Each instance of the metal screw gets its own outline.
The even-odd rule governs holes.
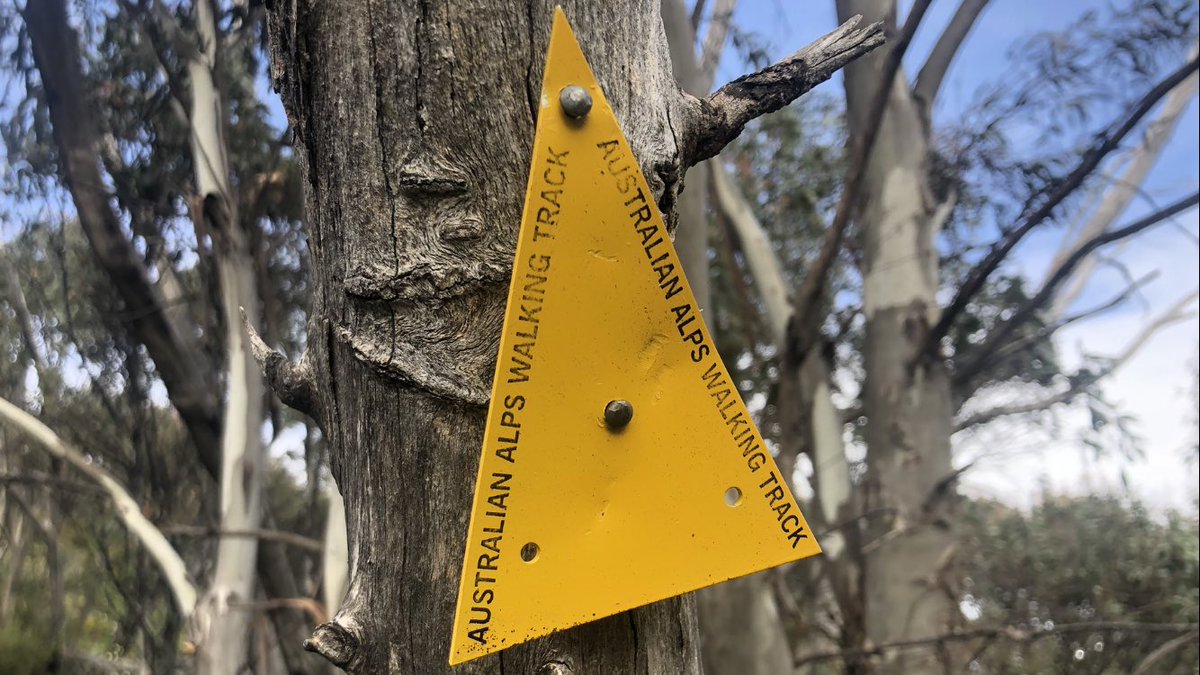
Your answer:
[[[560,103],[565,113],[570,117],[574,119],[580,119],[586,116],[592,107],[593,102],[590,93],[582,87],[577,85],[568,85],[561,90],[560,95]]]
[[[608,403],[605,408],[604,415],[605,423],[611,430],[616,431],[622,429],[628,425],[633,416],[633,407],[627,400],[613,400]]]

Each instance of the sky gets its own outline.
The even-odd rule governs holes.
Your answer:
[[[963,475],[962,488],[967,495],[992,497],[1019,506],[1030,506],[1044,494],[1114,493],[1135,497],[1160,513],[1169,509],[1196,513],[1200,470],[1185,460],[1184,450],[1196,442],[1196,369],[1200,360],[1200,324],[1194,316],[1161,331],[1102,386],[1105,397],[1133,419],[1129,427],[1139,437],[1140,458],[1124,458],[1114,451],[1098,457],[1079,440],[1091,419],[1080,406],[1034,420],[1008,420],[955,435],[956,463],[973,467]],[[1193,208],[1170,223],[1158,226],[1119,249],[1119,258],[1135,279],[1154,270],[1160,275],[1136,297],[1116,311],[1060,331],[1056,340],[1066,367],[1078,365],[1084,356],[1116,355],[1144,325],[1196,287],[1200,278],[1197,211]],[[1011,65],[1008,55],[1013,43],[1040,31],[1064,28],[1088,9],[1104,11],[1106,3],[1093,0],[992,0],[969,36],[948,75],[934,115],[934,127],[955,120],[971,104],[982,85],[999,83]],[[832,0],[761,0],[740,2],[734,18],[738,27],[756,34],[776,61],[838,25]],[[1161,205],[1195,191],[1200,177],[1197,103],[1194,97],[1166,150],[1144,185],[1145,193]],[[1048,228],[1019,245],[1010,263],[1031,281],[1039,283],[1061,242],[1062,229]],[[959,3],[940,0],[933,2],[906,56],[905,71],[915,73]],[[1074,307],[1080,309],[1101,304],[1124,288],[1124,278],[1111,269],[1098,272]],[[718,69],[717,85],[740,75],[746,66],[729,50]],[[1138,200],[1117,221],[1118,227],[1150,212],[1154,207]],[[840,77],[821,86],[834,95],[840,95]],[[1019,396],[1022,392],[1002,391],[993,395],[1001,398]]]

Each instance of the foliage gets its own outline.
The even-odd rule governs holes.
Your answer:
[[[48,675],[57,671],[57,656],[51,643],[38,639],[37,635],[20,625],[8,624],[0,634],[0,671],[12,675]]]
[[[964,605],[971,607],[975,625],[1001,625],[1036,632],[1081,622],[1122,622],[1152,624],[1200,622],[1200,522],[1171,512],[1164,517],[1151,514],[1143,506],[1110,496],[1062,497],[1047,496],[1029,514],[991,501],[967,501],[961,523],[964,581]],[[1139,632],[1134,626],[1121,630],[1098,630],[1052,636],[1020,645],[997,643],[976,661],[981,673],[1130,673],[1153,648],[1177,635]],[[1193,673],[1197,655],[1195,643],[1160,663],[1156,673]]]

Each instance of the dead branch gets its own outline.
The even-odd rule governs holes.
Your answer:
[[[311,366],[304,356],[297,362],[292,362],[280,351],[269,347],[248,320],[243,309],[241,314],[244,328],[250,340],[249,344],[253,358],[259,364],[268,385],[284,404],[312,417],[320,422],[317,407],[317,391]]]
[[[781,108],[829,78],[848,63],[882,44],[884,40],[883,24],[879,21],[860,28],[862,16],[856,16],[823,37],[778,63],[730,82],[705,99],[684,94],[688,118],[684,137],[681,141],[681,157],[683,166],[690,166],[717,155],[726,145],[739,135],[751,120]]]

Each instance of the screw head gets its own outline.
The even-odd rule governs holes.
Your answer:
[[[604,412],[604,420],[609,429],[615,431],[620,430],[627,426],[632,419],[633,415],[633,408],[629,401],[623,400],[612,400],[606,406]]]
[[[560,103],[565,114],[574,119],[580,119],[586,116],[592,107],[593,101],[589,91],[578,85],[568,85],[561,90],[560,95]]]

